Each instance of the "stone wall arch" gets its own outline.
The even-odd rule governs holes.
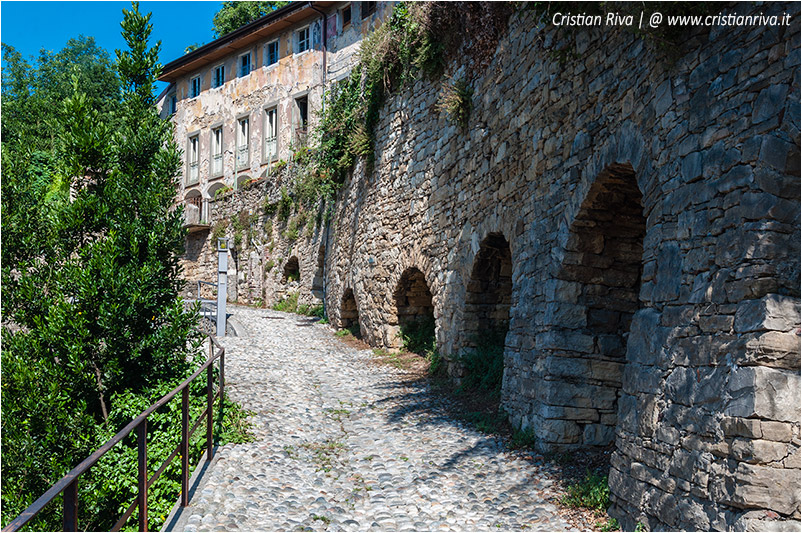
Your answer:
[[[236,182],[236,189],[239,190],[243,188],[243,187],[251,178],[249,175],[245,174],[238,174]]]
[[[209,200],[213,201],[216,199],[216,195],[217,191],[226,187],[226,184],[221,181],[217,181],[217,182],[210,184],[207,189],[206,196]]]
[[[466,286],[463,332],[466,346],[474,345],[476,337],[491,334],[504,337],[509,328],[510,316],[510,309],[512,301],[512,256],[509,242],[502,233],[493,232],[487,235],[482,241],[474,258],[473,265]]]
[[[316,268],[311,286],[311,293],[313,297],[321,301],[324,301],[325,291],[325,244],[321,243],[319,247],[316,259]]]
[[[359,319],[359,312],[357,303],[354,292],[351,288],[347,288],[340,300],[339,321],[339,328],[349,330],[351,334],[358,338],[362,338],[361,331],[361,325]]]
[[[541,352],[537,364],[543,373],[544,385],[541,409],[544,444],[592,446],[606,446],[614,441],[618,406],[630,327],[634,313],[638,310],[643,258],[643,241],[646,231],[642,197],[633,168],[628,163],[608,165],[591,185],[568,230],[559,253],[560,260],[553,279],[547,284],[544,321],[547,329],[540,337]]]
[[[409,267],[402,272],[395,286],[392,297],[394,308],[394,323],[396,335],[390,339],[391,347],[398,348],[402,347],[402,336],[408,328],[415,330],[431,327],[433,336],[435,320],[433,296],[423,272],[416,267]]]
[[[297,256],[293,255],[288,259],[283,268],[282,279],[283,283],[290,283],[300,281],[300,267],[299,260]]]

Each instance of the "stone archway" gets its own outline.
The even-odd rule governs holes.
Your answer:
[[[545,370],[544,379],[552,382],[543,411],[553,422],[547,424],[558,443],[603,446],[614,442],[617,419],[617,404],[620,393],[630,324],[639,304],[644,236],[646,231],[646,220],[642,212],[642,196],[632,167],[626,163],[608,166],[592,185],[569,230],[562,261],[546,307],[546,322],[550,329],[544,343],[545,349],[540,364]]]
[[[479,388],[489,392],[496,392],[500,390],[503,376],[505,343],[510,321],[510,310],[512,299],[512,257],[509,243],[502,233],[489,233],[480,244],[466,287],[466,292],[462,332],[462,349],[459,355],[459,364],[452,370],[460,379],[461,384],[469,388]]]
[[[501,337],[501,343],[509,328],[510,310],[512,295],[512,261],[509,243],[502,233],[490,233],[482,242],[474,260],[471,275],[466,287],[465,308],[465,325],[463,330],[466,346],[475,346],[476,338],[491,334],[495,337]]]
[[[323,302],[325,292],[325,272],[324,268],[325,264],[325,245],[321,244],[318,251],[316,269],[312,283],[311,292],[312,296]]]
[[[291,256],[288,260],[284,267],[282,280],[286,283],[288,283],[300,281],[300,272],[299,261],[297,256]]]
[[[403,346],[413,352],[420,353],[434,349],[435,339],[435,330],[434,307],[431,293],[423,273],[417,267],[410,267],[403,272],[396,287],[394,294],[394,300],[399,330],[398,347]]]
[[[358,308],[353,290],[349,288],[345,292],[341,300],[340,313],[340,328],[348,330],[357,338],[361,338],[361,333]]]

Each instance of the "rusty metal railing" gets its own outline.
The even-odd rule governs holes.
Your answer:
[[[55,498],[63,492],[63,531],[78,531],[78,478],[99,461],[102,456],[135,430],[137,435],[138,463],[137,481],[138,489],[137,497],[111,530],[118,531],[124,526],[135,510],[139,508],[139,531],[147,531],[148,513],[148,491],[179,453],[181,458],[181,508],[189,505],[189,440],[205,418],[206,422],[206,462],[211,461],[213,454],[213,403],[219,398],[220,421],[222,417],[224,386],[225,350],[213,336],[209,336],[209,358],[199,369],[177,387],[143,412],[91,455],[74,468],[6,526],[2,531],[18,531],[48,505]],[[149,479],[147,475],[147,417],[174,398],[180,391],[182,395],[182,419],[181,442]],[[190,429],[189,412],[189,385],[205,371],[207,372],[207,406]],[[219,359],[219,384],[217,393],[213,393],[213,363]]]

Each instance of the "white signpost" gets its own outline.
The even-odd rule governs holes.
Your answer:
[[[226,324],[227,276],[228,238],[218,238],[217,248],[218,254],[218,269],[217,292],[216,336],[221,337],[225,336]]]

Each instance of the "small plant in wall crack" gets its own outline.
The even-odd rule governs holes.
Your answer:
[[[453,79],[444,83],[438,104],[438,108],[441,112],[445,112],[453,123],[460,125],[464,130],[467,129],[470,116],[473,106],[472,101],[474,90],[470,85],[467,80],[464,78]]]

